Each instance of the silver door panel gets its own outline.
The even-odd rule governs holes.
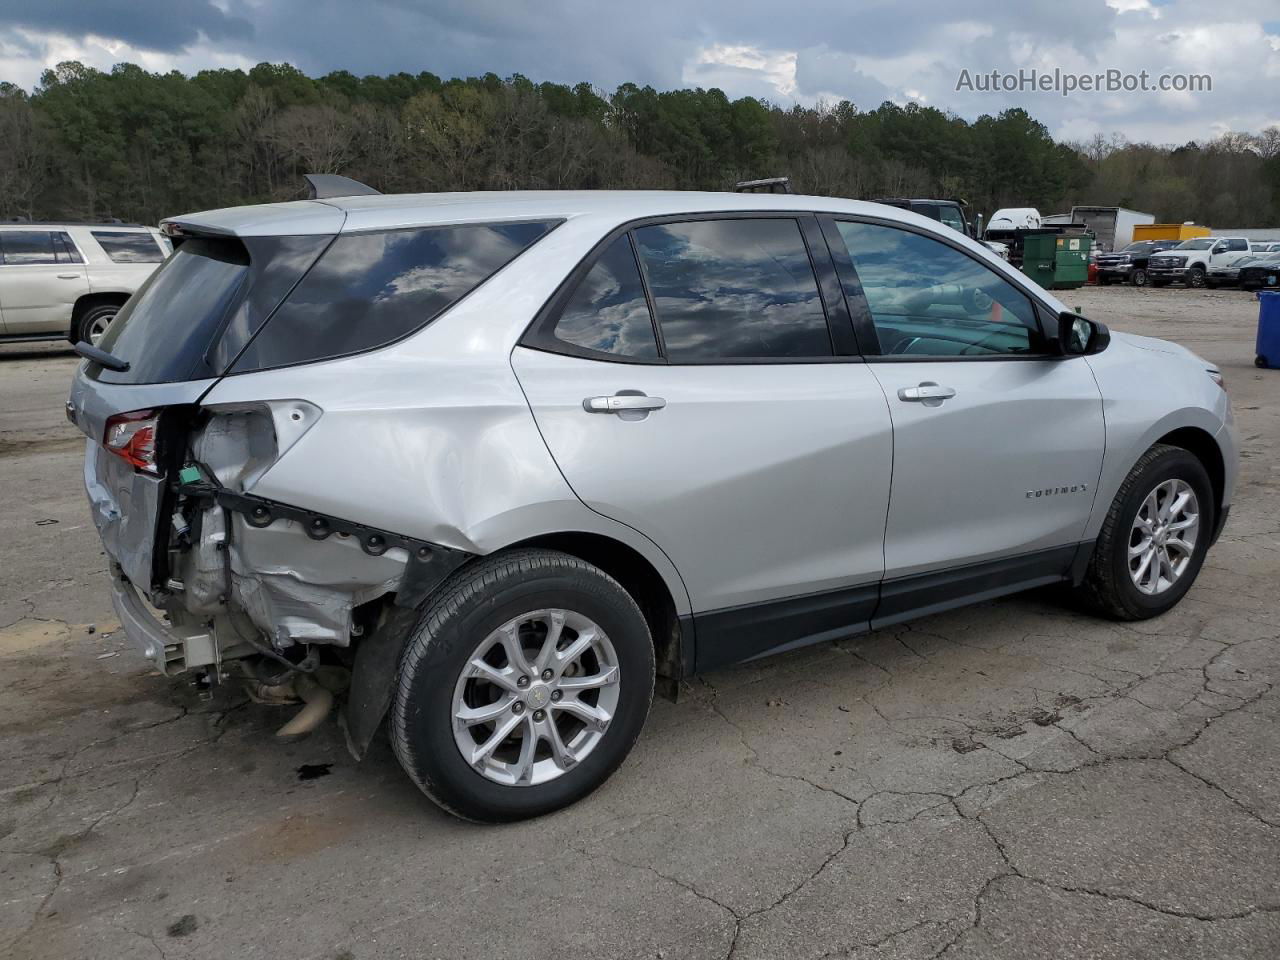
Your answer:
[[[894,476],[886,536],[886,578],[891,578],[1079,542],[1084,538],[1100,470],[1105,440],[1102,399],[1087,362],[1072,360],[1026,360],[887,362],[867,364],[883,386],[892,412],[894,432]]]
[[[882,541],[891,465],[891,431],[883,393],[864,363],[706,365],[702,366],[626,364],[557,355],[518,346],[511,359],[547,444],[571,487],[591,508],[643,532],[667,553],[686,581],[695,611],[707,611],[877,581],[882,573]],[[588,413],[583,401],[616,395],[623,390],[665,400],[661,409]]]

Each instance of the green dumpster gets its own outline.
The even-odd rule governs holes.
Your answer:
[[[1089,252],[1091,247],[1091,238],[1081,235],[1060,233],[1056,231],[1026,233],[1023,238],[1022,272],[1046,289],[1068,289],[1080,287],[1087,281]]]
[[[1081,287],[1087,282],[1089,256],[1093,238],[1077,235],[1061,235],[1056,240],[1052,289],[1071,289]]]
[[[1052,287],[1055,273],[1056,241],[1062,236],[1055,231],[1037,232],[1026,232],[1022,238],[1022,272],[1046,289]]]

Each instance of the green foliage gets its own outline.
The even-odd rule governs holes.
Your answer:
[[[963,198],[975,213],[1003,206],[1035,206],[1052,213],[1076,203],[1116,203],[1151,211],[1160,219],[1243,225],[1280,222],[1280,129],[1173,148],[1103,141],[1070,145],[1055,142],[1044,126],[1019,108],[969,121],[932,107],[887,102],[865,111],[848,102],[784,108],[751,98],[732,100],[719,89],[658,90],[625,83],[610,95],[583,82],[573,86],[494,74],[445,80],[429,72],[360,77],[342,69],[313,79],[289,64],[262,63],[250,69],[158,74],[124,63],[106,73],[71,61],[47,71],[32,94],[0,82],[0,215],[54,218],[115,216],[149,222],[187,210],[300,197],[303,172],[344,173],[386,191],[633,188],[729,189],[736,180],[787,174],[799,192],[854,197],[898,196]]]

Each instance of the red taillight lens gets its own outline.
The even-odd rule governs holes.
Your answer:
[[[156,430],[158,422],[158,410],[141,410],[114,416],[107,420],[104,437],[104,445],[106,449],[138,468],[153,474],[160,473],[155,461],[156,449]]]

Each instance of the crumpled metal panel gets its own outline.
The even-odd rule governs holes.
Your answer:
[[[146,592],[151,586],[153,550],[163,480],[141,473],[94,441],[86,442],[84,481],[90,504],[90,513],[108,554],[117,561],[130,581]]]

